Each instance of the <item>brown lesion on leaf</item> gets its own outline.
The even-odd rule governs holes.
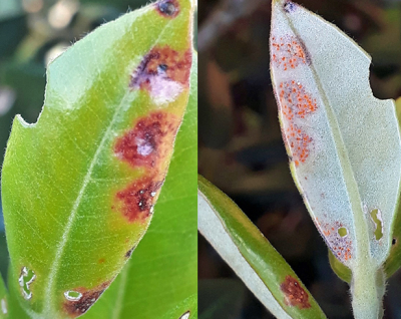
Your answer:
[[[181,120],[178,116],[164,111],[157,111],[150,114],[137,120],[132,129],[126,132],[123,136],[118,138],[114,146],[114,152],[119,159],[127,164],[134,169],[141,168],[145,169],[143,175],[127,185],[124,189],[118,190],[115,194],[112,209],[121,213],[130,223],[136,221],[145,222],[151,215],[166,174],[169,160],[173,151],[174,142]]]
[[[102,294],[109,285],[110,285],[111,281],[107,281],[96,287],[92,289],[87,289],[83,287],[74,288],[73,291],[79,292],[82,296],[78,300],[74,301],[68,300],[64,300],[63,305],[64,310],[70,318],[75,318],[85,313],[96,301]]]
[[[298,280],[289,275],[287,275],[284,282],[280,286],[281,291],[285,294],[285,303],[289,306],[295,306],[300,309],[304,309],[312,307],[309,301],[309,297],[307,293],[298,281]]]
[[[176,0],[161,0],[156,3],[157,12],[161,15],[168,18],[174,18],[178,15],[180,11],[180,7],[178,1]]]
[[[136,245],[134,245],[131,249],[126,252],[125,257],[126,259],[127,257],[127,259],[131,257],[132,254],[136,247]]]
[[[173,114],[160,111],[152,113],[145,117],[139,119],[136,123],[133,129],[129,130],[121,137],[117,139],[114,148],[114,152],[118,158],[127,163],[133,167],[143,166],[151,168],[155,168],[160,161],[167,157],[172,150],[176,134],[178,130],[181,120]]]
[[[146,219],[152,215],[157,196],[164,181],[155,181],[153,176],[145,176],[138,179],[124,189],[118,192],[115,197],[116,201],[114,208],[121,212],[126,219],[131,223],[135,221],[146,221]]]
[[[130,89],[139,89],[147,91],[157,104],[161,104],[174,101],[184,90],[189,88],[190,76],[192,61],[192,51],[189,49],[183,52],[175,51],[169,45],[156,46],[145,56],[137,69],[131,74]]]

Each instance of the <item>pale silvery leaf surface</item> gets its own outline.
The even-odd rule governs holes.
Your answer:
[[[366,300],[359,305],[366,304],[367,300],[380,300],[384,291],[381,285],[376,288],[376,281],[383,282],[383,275],[380,269],[387,257],[391,246],[394,216],[398,203],[401,169],[401,153],[400,134],[393,100],[377,100],[373,95],[369,83],[369,67],[371,59],[356,43],[334,26],[291,1],[273,1],[271,36],[271,70],[284,140],[290,159],[290,166],[296,183],[302,195],[314,222],[335,256],[353,271],[353,306],[358,308],[358,300]],[[379,315],[379,306],[372,311],[372,318]]]

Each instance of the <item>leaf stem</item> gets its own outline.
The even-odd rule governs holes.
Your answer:
[[[382,300],[385,292],[385,277],[384,272],[381,268],[375,271],[374,265],[360,264],[354,272],[351,288],[352,298],[352,305],[355,319],[381,319],[383,316]]]

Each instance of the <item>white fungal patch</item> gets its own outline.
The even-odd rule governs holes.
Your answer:
[[[157,105],[161,105],[173,102],[180,94],[183,90],[183,85],[178,82],[169,79],[160,72],[158,75],[150,77],[150,85],[151,87],[150,94],[154,101]]]
[[[2,300],[1,298],[1,310],[3,314],[7,314],[8,310],[7,307],[7,303],[4,297]]]
[[[65,294],[64,295],[67,300],[72,301],[77,301],[81,299],[82,298],[82,294],[80,292],[74,291],[67,291],[63,293]]]
[[[137,147],[137,151],[139,155],[144,156],[144,157],[149,155],[154,151],[154,147],[151,142],[150,139],[144,139],[137,137],[136,139]]]
[[[21,274],[18,281],[19,281],[19,285],[20,285],[23,296],[26,300],[28,300],[32,298],[32,293],[30,289],[30,285],[36,278],[36,276],[33,271],[27,268],[28,267],[23,267],[21,271]]]
[[[189,319],[190,315],[190,311],[188,311],[182,315],[179,319]]]

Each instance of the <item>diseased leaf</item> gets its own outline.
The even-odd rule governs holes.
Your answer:
[[[334,26],[296,4],[283,0],[273,0],[271,35],[271,67],[283,136],[290,159],[291,171],[313,220],[331,250],[337,259],[352,270],[352,293],[355,318],[378,318],[381,313],[381,301],[384,291],[384,274],[382,267],[391,249],[394,215],[397,208],[400,189],[401,163],[401,151],[400,134],[393,100],[382,101],[374,98],[368,81],[370,57],[347,36]]]
[[[164,313],[189,311],[196,318],[195,304],[191,301],[189,304],[182,301],[197,293],[197,147],[197,62],[195,53],[191,77],[191,93],[187,110],[175,144],[175,149],[167,177],[158,201],[155,207],[155,215],[145,236],[133,253],[131,258],[123,270],[97,303],[86,313],[84,318],[103,319],[112,319],[136,318],[146,319],[163,318]],[[179,315],[165,318],[179,318]]]
[[[326,318],[319,306],[284,259],[271,245],[259,230],[247,217],[234,202],[201,176],[199,182],[198,207],[198,228],[202,234],[263,304],[275,316],[280,319],[289,318]]]
[[[2,171],[2,197],[8,244],[11,259],[12,285],[22,306],[32,318],[73,318],[84,314],[115,278],[146,231],[153,214],[153,210],[166,174],[172,153],[175,137],[181,123],[189,97],[189,78],[192,61],[192,33],[193,5],[190,0],[161,0],[104,25],[75,44],[49,65],[44,108],[36,124],[27,124],[19,116],[14,121]]]

